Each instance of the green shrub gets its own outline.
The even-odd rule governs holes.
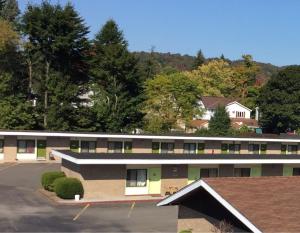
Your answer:
[[[188,229],[190,230],[181,230],[180,233],[192,233],[192,230]]]
[[[57,196],[64,199],[74,199],[74,196],[78,194],[81,197],[83,197],[84,192],[82,184],[78,179],[74,178],[62,177],[64,178],[59,178],[55,180],[54,185],[54,190]]]
[[[58,178],[65,177],[65,176],[64,172],[57,171],[53,171],[51,172],[47,172],[43,173],[41,180],[42,185],[45,190],[52,191],[52,192],[54,191],[53,186],[53,182]]]

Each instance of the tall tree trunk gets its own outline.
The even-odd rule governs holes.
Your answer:
[[[45,82],[45,86],[46,90],[45,88],[44,99],[44,127],[46,130],[47,126],[47,121],[48,105],[48,90],[47,85],[48,87],[49,74],[50,64],[47,60],[46,62],[46,72],[45,77],[46,75],[45,79],[46,78]]]
[[[29,86],[28,86],[30,94],[32,93],[32,62],[29,58],[28,61],[28,66],[29,80]]]

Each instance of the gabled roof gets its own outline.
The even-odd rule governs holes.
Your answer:
[[[300,195],[300,177],[252,177],[248,178],[208,178],[196,181],[158,203],[159,206],[174,204],[180,204],[180,199],[195,191],[200,188],[203,188],[238,219],[254,232],[300,232],[300,203],[299,199]]]
[[[223,97],[204,96],[203,96],[201,99],[202,102],[206,109],[216,109],[219,105],[221,106],[225,106],[232,102],[236,101],[236,99]]]

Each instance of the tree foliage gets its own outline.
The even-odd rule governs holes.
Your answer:
[[[199,50],[196,57],[195,58],[193,66],[193,69],[197,69],[199,66],[203,65],[206,60],[202,52],[202,50]]]
[[[231,131],[231,122],[228,114],[224,106],[218,106],[215,111],[214,115],[211,118],[209,122],[209,131],[215,135],[225,136],[226,135]]]
[[[147,80],[145,84],[145,89],[146,99],[143,105],[144,107],[146,127],[145,127],[146,131],[159,133],[160,132],[166,132],[177,128],[180,123],[189,123],[193,116],[201,114],[197,102],[199,100],[200,92],[194,80],[190,79],[182,73],[174,73],[168,75],[166,74],[158,75],[153,79]]]
[[[0,18],[1,18],[9,22],[14,22],[19,14],[20,14],[20,11],[18,5],[17,0],[0,0]]]
[[[293,130],[300,129],[300,66],[290,66],[280,71],[277,75],[272,77],[269,81],[262,89],[259,96],[258,101],[259,106],[262,114],[260,120],[261,125],[266,132],[275,133],[281,133]]]

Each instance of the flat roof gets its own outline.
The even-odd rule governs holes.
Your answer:
[[[69,150],[52,150],[52,154],[62,158],[73,163],[78,164],[284,164],[282,163],[291,164],[300,164],[300,155],[280,155],[270,154],[266,155],[250,154],[173,154],[169,154],[135,153],[124,153],[126,154],[118,153],[76,153]]]
[[[90,132],[71,132],[49,131],[32,131],[4,130],[0,130],[0,136],[22,136],[45,137],[62,137],[85,138],[100,138],[123,139],[141,139],[164,140],[192,140],[199,141],[203,140],[224,141],[236,141],[269,142],[289,142],[300,143],[300,136],[296,135],[288,135],[284,134],[280,135],[270,134],[255,134],[239,136],[199,136],[195,134],[172,133],[168,134],[157,135],[153,134],[140,134],[112,133]]]

